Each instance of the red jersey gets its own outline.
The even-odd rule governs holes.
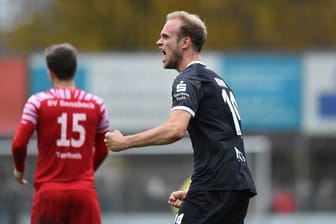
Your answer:
[[[94,188],[94,172],[108,154],[108,150],[103,141],[105,133],[108,131],[109,125],[107,113],[104,102],[98,97],[79,89],[54,88],[47,91],[38,93],[31,96],[25,104],[21,121],[18,130],[13,139],[12,150],[13,157],[16,169],[22,172],[24,171],[28,141],[36,129],[37,134],[38,156],[34,180],[34,184],[36,188],[44,186],[48,188],[75,188],[82,187]]]

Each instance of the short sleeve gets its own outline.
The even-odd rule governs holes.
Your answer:
[[[183,77],[184,76],[180,77],[179,76],[174,80],[172,88],[172,106],[171,110],[177,110],[179,109],[184,110],[188,112],[194,117],[198,107],[199,98],[200,80],[195,77],[191,78]]]

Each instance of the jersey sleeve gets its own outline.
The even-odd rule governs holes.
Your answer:
[[[99,133],[96,135],[95,144],[95,148],[93,160],[93,166],[95,171],[96,171],[108,155],[109,151],[107,147],[104,142],[105,133]]]
[[[40,105],[39,99],[38,99],[37,95],[32,95],[28,100],[25,105],[23,111],[22,117],[16,133],[15,134],[12,141],[12,155],[14,162],[15,167],[18,171],[23,172],[25,167],[25,161],[27,154],[27,146],[29,142],[30,137],[31,137],[35,130],[35,125],[36,127],[38,113],[37,112]]]
[[[108,155],[109,151],[104,142],[105,134],[109,129],[109,124],[108,115],[105,104],[104,103],[100,98],[98,101],[100,106],[100,110],[101,118],[98,125],[98,128],[95,140],[95,148],[93,162],[94,170],[96,171]]]
[[[97,132],[99,133],[103,133],[105,134],[109,129],[109,123],[108,114],[107,112],[105,103],[99,98],[96,99],[98,99],[97,101],[99,105],[100,111],[100,120],[98,126]]]
[[[12,155],[14,162],[15,167],[17,171],[23,172],[25,168],[25,162],[27,154],[27,146],[29,142],[29,140],[35,129],[35,127],[33,123],[28,123],[24,124],[22,122],[19,126],[15,135],[13,138],[12,145]]]
[[[190,79],[177,77],[174,81],[172,89],[172,106],[171,110],[177,110],[179,109],[184,110],[188,112],[194,117],[196,112],[198,108],[199,96],[200,82],[201,81],[196,78]]]

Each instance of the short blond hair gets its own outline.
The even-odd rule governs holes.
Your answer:
[[[187,36],[191,38],[193,45],[194,49],[200,52],[206,40],[207,36],[207,29],[205,23],[201,20],[199,16],[195,14],[191,14],[185,11],[175,11],[168,14],[167,15],[166,20],[179,19],[181,20],[183,24],[180,28],[179,38],[182,38]]]

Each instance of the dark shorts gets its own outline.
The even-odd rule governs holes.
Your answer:
[[[250,191],[196,191],[194,192],[188,192],[186,197],[174,220],[173,224],[243,224],[247,212],[250,196]]]
[[[49,191],[35,192],[33,203],[31,219],[31,224],[101,224],[101,218],[100,209],[97,198],[95,190],[51,190]]]

